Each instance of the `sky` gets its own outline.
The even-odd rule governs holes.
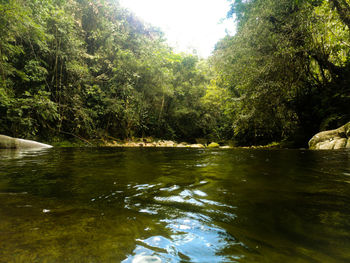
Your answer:
[[[209,56],[213,50],[216,43],[228,33],[231,35],[234,33],[235,28],[233,20],[225,20],[229,7],[229,2],[226,0],[120,0],[121,5],[129,9],[145,22],[149,23],[159,28],[164,32],[170,46],[174,47],[176,52],[191,52],[195,49],[200,56],[205,58]]]

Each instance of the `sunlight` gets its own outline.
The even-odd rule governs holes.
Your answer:
[[[209,1],[195,0],[150,0],[146,1],[142,0],[120,0],[122,6],[127,7],[143,20],[162,29],[170,45],[180,52],[191,52],[195,49],[200,56],[205,57],[209,56],[218,40],[222,38],[228,33],[233,34],[235,30],[233,19],[228,20],[224,20],[229,9],[229,2],[226,0],[213,0]]]

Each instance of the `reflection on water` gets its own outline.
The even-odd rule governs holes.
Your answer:
[[[27,149],[0,149],[0,162],[1,160],[10,159],[20,159],[24,157],[28,157],[32,156],[33,157],[37,157],[40,155],[46,154],[49,151],[48,148],[29,148]]]
[[[160,149],[78,149],[50,149],[38,152],[24,152],[0,151],[0,262],[232,262],[350,262],[350,171],[350,151],[244,150]]]

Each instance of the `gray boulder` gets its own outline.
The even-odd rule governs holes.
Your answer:
[[[350,148],[350,122],[334,130],[325,131],[318,133],[314,136],[313,136],[309,142],[309,148],[312,149],[335,149]]]
[[[3,135],[0,135],[0,149],[35,149],[46,148],[50,148],[53,146],[46,144],[45,144],[30,140],[27,140],[15,138]]]

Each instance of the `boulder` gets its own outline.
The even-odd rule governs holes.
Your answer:
[[[15,138],[3,135],[0,135],[0,149],[35,149],[46,148],[50,148],[53,146],[46,144],[45,144],[30,140],[27,140]]]
[[[217,143],[213,142],[211,143],[206,147],[209,148],[218,148],[221,146]]]
[[[335,149],[350,148],[350,122],[334,130],[325,131],[318,133],[314,136],[313,136],[309,142],[309,148],[312,149]]]

